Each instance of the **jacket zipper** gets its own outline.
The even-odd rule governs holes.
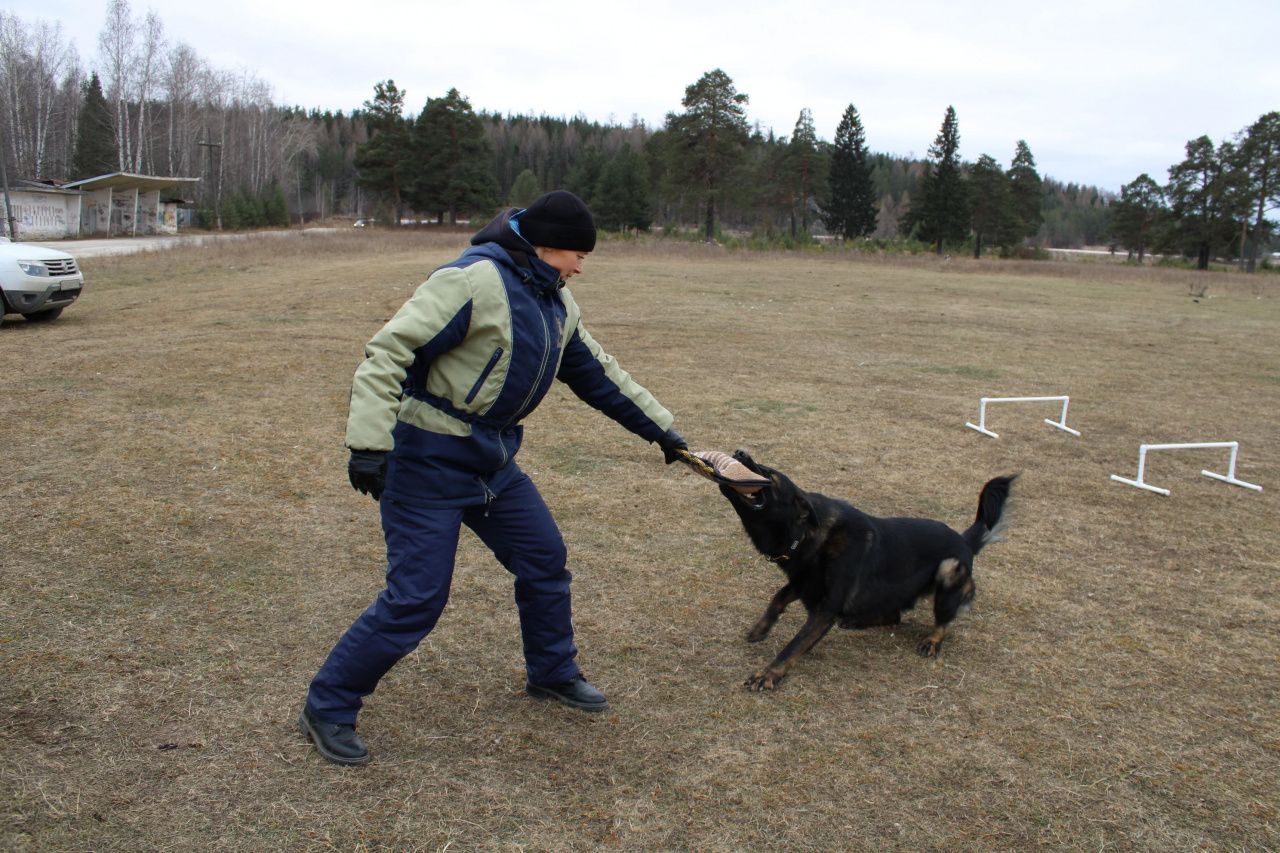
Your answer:
[[[539,303],[538,308],[544,334],[544,350],[538,373],[526,397],[511,419],[503,426],[503,432],[519,421],[541,384],[545,375],[547,365],[550,359],[550,336],[546,316]],[[499,445],[502,452],[504,466],[509,458],[500,430],[498,438]]]
[[[508,427],[517,422],[524,415],[524,411],[535,395],[542,382],[550,356],[550,340],[549,329],[546,318],[539,305],[539,315],[544,333],[544,350],[538,373],[535,380],[520,407],[516,410],[516,414],[508,424]]]
[[[497,347],[490,359],[463,401],[467,404],[472,403],[478,394],[486,380],[500,359],[504,352],[503,347]]]

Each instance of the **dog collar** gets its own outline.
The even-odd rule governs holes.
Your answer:
[[[779,563],[787,560],[790,558],[790,554],[796,551],[800,543],[801,539],[796,539],[791,545],[787,552],[781,555],[768,557],[771,562]]]

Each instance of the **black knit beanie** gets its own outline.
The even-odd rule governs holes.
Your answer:
[[[573,193],[561,189],[541,195],[533,201],[518,220],[520,233],[530,244],[540,247],[588,252],[593,251],[596,241],[596,230],[591,213],[585,203]]]

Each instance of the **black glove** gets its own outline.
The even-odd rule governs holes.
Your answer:
[[[678,451],[688,451],[688,447],[683,437],[672,427],[657,441],[664,454],[665,463],[670,464],[681,459]]]
[[[357,450],[353,449],[350,453],[348,469],[349,477],[352,487],[362,493],[370,495],[376,502],[384,489],[387,466],[387,451],[379,451]]]

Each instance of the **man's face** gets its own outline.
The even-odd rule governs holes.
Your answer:
[[[563,280],[567,282],[572,277],[582,272],[583,262],[589,253],[576,250],[545,248],[539,248],[539,257],[545,262],[558,270]]]

